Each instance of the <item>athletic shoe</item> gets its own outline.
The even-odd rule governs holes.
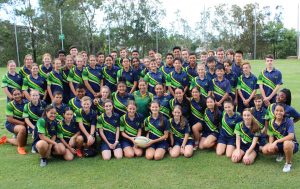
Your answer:
[[[283,172],[285,172],[286,173],[291,171],[292,164],[290,163],[285,163],[283,170]]]
[[[5,144],[7,142],[7,138],[4,134],[4,136],[2,136],[0,140],[0,144]]]
[[[18,147],[17,150],[20,155],[26,155],[26,151],[24,147]]]
[[[83,155],[80,149],[77,149],[76,151],[76,155],[80,158],[84,157],[83,156]]]
[[[33,154],[37,153],[35,149],[33,148],[35,147],[32,147],[31,151]]]
[[[282,153],[278,153],[276,159],[277,162],[281,162],[283,160],[284,156]]]
[[[43,167],[45,167],[48,163],[46,158],[41,158],[40,162],[40,166]]]
[[[198,146],[200,145],[198,144],[194,144],[193,147],[194,152],[196,149],[197,151]]]

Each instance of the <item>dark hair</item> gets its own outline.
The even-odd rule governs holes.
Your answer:
[[[148,52],[153,51],[155,54],[156,52],[156,50],[152,48],[148,50],[150,51]]]
[[[274,56],[271,54],[269,54],[265,56],[265,60],[266,58],[273,59],[274,59]]]
[[[179,46],[175,46],[174,48],[173,46],[173,51],[177,49],[179,49],[181,52],[181,47]]]
[[[231,96],[229,96],[224,100],[223,105],[225,105],[225,103],[229,103],[234,106],[233,100],[232,100]]]
[[[69,50],[70,50],[74,48],[78,49],[77,48],[77,46],[73,45],[72,44],[69,48]]]
[[[178,61],[182,64],[182,59],[180,58],[175,58],[173,61],[173,62]]]
[[[135,52],[139,53],[140,52],[136,49],[135,48],[132,52],[132,53]]]
[[[279,92],[283,92],[286,96],[286,101],[284,102],[285,104],[290,106],[291,104],[292,99],[291,95],[291,91],[289,89],[285,88],[283,89]]]
[[[64,109],[63,114],[64,114],[68,111],[74,111],[69,107],[68,106]]]
[[[172,56],[174,59],[174,55],[172,53],[168,53],[167,52],[166,57],[168,56]]]
[[[79,89],[87,90],[86,89],[84,84],[79,84],[76,86],[76,90]]]
[[[190,54],[189,52],[189,56],[196,56],[196,53],[195,52],[191,52]]]
[[[203,51],[199,54],[202,55],[206,55],[209,54],[205,51]]]
[[[183,93],[184,95],[183,96],[183,102],[182,100],[183,104],[184,104],[188,106],[189,108],[190,106],[190,102],[187,97],[185,93],[184,93],[184,89],[181,87],[177,87],[176,89],[175,87],[174,94],[176,90],[180,89]],[[174,96],[174,100],[177,101],[177,100]]]
[[[95,55],[98,57],[100,55],[106,55],[102,52],[99,52]]]
[[[159,126],[162,127],[164,126],[164,117],[159,111]],[[155,100],[154,100],[150,102],[150,108],[153,103],[154,105],[154,103],[159,105],[160,108],[160,104],[159,101]]]
[[[208,56],[206,61],[207,63],[214,62],[215,62],[215,58],[212,56],[209,57]]]
[[[233,49],[228,49],[226,52],[226,54],[229,54],[234,55],[234,53]]]
[[[61,91],[55,91],[53,94],[53,96],[60,95],[64,96],[63,95],[63,92]]]
[[[231,60],[226,58],[223,62],[223,64],[228,63],[231,67],[232,65],[232,61]]]
[[[218,64],[215,69],[216,70],[225,70],[224,65]]]
[[[14,88],[11,93],[12,94],[16,91],[22,92],[21,91],[21,90],[17,88]]]
[[[50,110],[55,109],[57,109],[52,105],[50,104],[49,106],[48,104],[44,110],[43,115],[42,113],[42,118],[46,119],[47,117],[46,112],[47,114]],[[47,123],[46,124],[47,126]]]
[[[214,106],[214,118],[215,122],[220,122],[219,117],[220,117],[219,113],[220,115],[219,110],[216,104]],[[212,96],[208,96],[206,100],[210,99],[214,101],[215,103],[215,98]]]
[[[239,50],[238,50],[234,52],[236,53],[234,54],[239,54],[243,55],[243,51]]]
[[[243,112],[248,111],[250,112],[253,117],[251,121],[251,125],[250,130],[252,134],[253,132],[253,134],[259,131],[260,129],[260,127],[258,123],[255,119],[253,114],[253,110],[250,108],[245,108],[243,111]]]
[[[61,49],[62,50],[58,50],[57,55],[62,54],[66,55],[66,51]]]
[[[111,55],[107,55],[105,58],[105,59],[109,57],[110,58],[113,60],[114,59]]]

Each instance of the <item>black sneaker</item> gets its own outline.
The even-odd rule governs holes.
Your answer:
[[[47,164],[48,163],[46,158],[41,158],[40,162],[40,166],[43,167],[45,167]]]

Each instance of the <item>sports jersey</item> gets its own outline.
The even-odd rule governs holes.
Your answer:
[[[113,92],[112,94],[112,98],[114,106],[114,111],[121,116],[125,114],[126,114],[127,110],[128,99],[129,100],[134,100],[133,96],[131,94],[127,94],[127,93],[122,96],[120,96],[118,92]]]
[[[152,116],[148,116],[144,121],[145,131],[148,131],[149,133],[149,138],[153,140],[159,138],[163,136],[165,131],[169,131],[170,129],[170,127],[169,122],[165,116],[159,115],[155,120]]]
[[[135,114],[135,116],[133,120],[132,120],[128,117],[128,113],[127,113],[122,116],[121,115],[120,122],[120,131],[125,132],[128,136],[132,137],[136,137],[138,133],[138,130],[142,128],[143,124],[144,117],[140,114],[139,113]]]
[[[97,124],[97,128],[99,129],[103,129],[104,134],[109,142],[112,143],[114,143],[116,139],[116,136],[117,128],[120,127],[120,118],[119,114],[115,113],[112,113],[112,116],[110,117],[107,116],[106,113],[102,113],[99,117],[98,115]]]
[[[51,63],[49,67],[50,68],[46,68],[44,64],[40,65],[39,66],[39,75],[45,79],[46,81],[48,77],[48,75],[52,70],[53,69]]]
[[[119,69],[118,67],[114,66],[111,67],[113,68],[108,68],[106,65],[102,70],[104,81],[104,85],[108,86],[109,87],[111,91],[116,91],[117,87],[117,73]]]
[[[101,81],[103,79],[102,76],[101,69],[97,68],[92,68],[89,66],[88,66],[84,68],[82,74],[82,78],[84,81],[88,81],[92,89],[97,93],[101,92],[100,91],[100,87]],[[92,97],[90,98],[94,99],[94,95],[88,90],[86,91],[87,95],[87,96]]]
[[[145,117],[149,116],[149,107],[150,103],[153,99],[153,94],[149,92],[145,92],[147,93],[145,95],[141,95],[140,91],[138,90],[139,91],[134,91],[133,96],[135,102],[137,107],[137,112],[141,114]]]

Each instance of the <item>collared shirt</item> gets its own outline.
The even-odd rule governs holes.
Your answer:
[[[120,131],[124,132],[128,135],[132,137],[136,137],[138,133],[138,130],[142,128],[144,119],[145,118],[141,115],[143,114],[136,113],[134,119],[132,120],[128,117],[128,113],[127,113],[122,116],[121,115],[120,122]]]
[[[163,136],[165,131],[169,131],[170,129],[170,125],[168,119],[164,116],[160,115],[155,119],[151,116],[147,117],[144,121],[145,131],[148,131],[149,133],[149,138],[153,140],[159,138]]]
[[[113,113],[111,117],[109,117],[105,114],[107,113],[103,113],[98,117],[97,124],[97,128],[102,129],[103,129],[104,134],[109,142],[114,142],[116,138],[116,136],[117,128],[120,127],[120,118],[119,114],[115,113]]]

